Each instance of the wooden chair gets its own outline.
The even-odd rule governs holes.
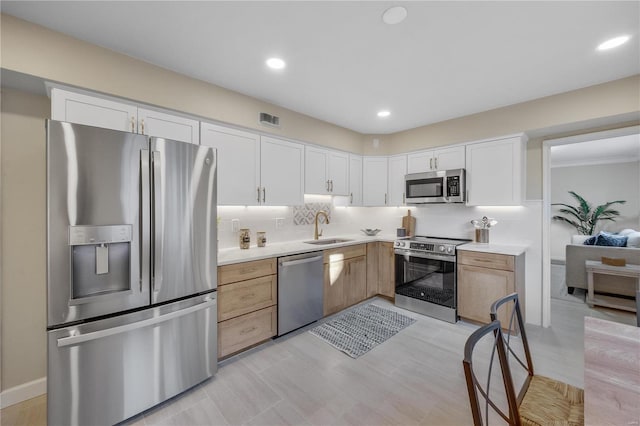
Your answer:
[[[512,366],[524,368],[527,374],[524,382],[515,400],[514,424],[530,426],[537,425],[584,425],[584,393],[582,389],[539,375],[535,375],[517,293],[513,293],[494,302],[491,307],[490,314],[492,320],[497,320],[500,309],[506,309],[509,324],[503,324],[500,334],[504,335],[502,341],[506,349],[506,361],[509,366],[507,370],[511,379]],[[516,353],[512,344],[519,341],[524,353],[524,358]],[[513,382],[509,389],[515,389]]]
[[[463,365],[474,425],[477,426],[488,425],[490,419],[495,413],[506,422],[511,425],[521,425],[517,415],[516,399],[506,354],[506,348],[501,330],[501,324],[497,319],[478,329],[469,337],[465,344]],[[474,352],[478,343],[485,339],[491,341],[491,350],[488,358],[479,354],[481,365],[477,365],[474,361]],[[484,380],[480,380],[476,373],[484,367],[487,371]],[[500,368],[499,372],[493,372],[496,361],[496,354],[498,364]],[[498,373],[502,376],[502,383],[496,384]]]

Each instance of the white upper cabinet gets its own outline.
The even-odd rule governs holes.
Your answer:
[[[260,139],[259,135],[252,133],[207,123],[201,123],[201,144],[217,149],[217,199],[219,205],[257,205],[261,203],[260,176]]]
[[[328,166],[329,160],[327,151],[316,147],[306,146],[305,149],[305,193],[312,194],[329,194],[329,187]]]
[[[261,168],[260,172],[261,178],[261,205],[283,206],[304,205],[304,145],[269,137],[261,136]]]
[[[144,108],[128,103],[110,99],[73,92],[57,88],[51,88],[52,109],[51,114],[54,120],[63,121],[116,130],[143,134],[191,143],[199,144],[199,121],[168,113]]]
[[[467,205],[505,206],[516,205],[521,205],[524,192],[524,145],[526,138],[522,135],[513,137],[469,144],[466,147],[466,184],[468,192]]]
[[[387,205],[388,197],[387,188],[388,166],[387,157],[363,157],[363,206],[383,206]]]
[[[67,91],[56,88],[51,88],[51,98],[52,106],[51,115],[53,120],[62,121],[129,132],[137,132],[137,106],[129,104]]]
[[[349,193],[348,189],[349,168],[349,154],[336,151],[310,146],[305,146],[305,193],[312,194],[346,195]]]
[[[408,154],[408,158],[407,173],[417,173],[442,170],[465,168],[465,146],[461,145],[452,147],[426,151],[422,151]]]
[[[363,187],[362,181],[363,173],[363,161],[362,156],[350,154],[349,157],[349,205],[354,206],[358,206],[362,205]]]
[[[400,206],[405,204],[405,176],[407,172],[407,155],[396,155],[388,157],[388,190],[387,205],[392,206]]]
[[[337,151],[329,151],[329,169],[330,191],[331,195],[349,195],[349,154]]]
[[[156,137],[160,137],[173,140],[195,144],[199,144],[200,139],[199,134],[199,122],[195,120],[158,111],[141,108],[138,108],[138,133]]]

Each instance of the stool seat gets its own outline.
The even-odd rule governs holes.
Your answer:
[[[520,418],[523,426],[564,425],[571,426],[584,425],[584,390],[544,376],[534,375],[531,379],[529,386],[519,407]]]

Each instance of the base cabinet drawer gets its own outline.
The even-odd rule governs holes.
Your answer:
[[[270,307],[243,315],[224,321],[218,322],[218,359],[242,350],[275,336],[277,332],[277,306]]]
[[[218,321],[223,321],[277,304],[277,275],[271,275],[225,285],[218,288],[218,298],[219,302],[218,317]]]

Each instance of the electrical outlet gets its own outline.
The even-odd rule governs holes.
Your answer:
[[[281,229],[284,225],[284,218],[277,218],[275,219],[276,223],[276,229]]]
[[[238,232],[239,230],[239,219],[232,219],[231,222],[231,231],[234,232]]]

